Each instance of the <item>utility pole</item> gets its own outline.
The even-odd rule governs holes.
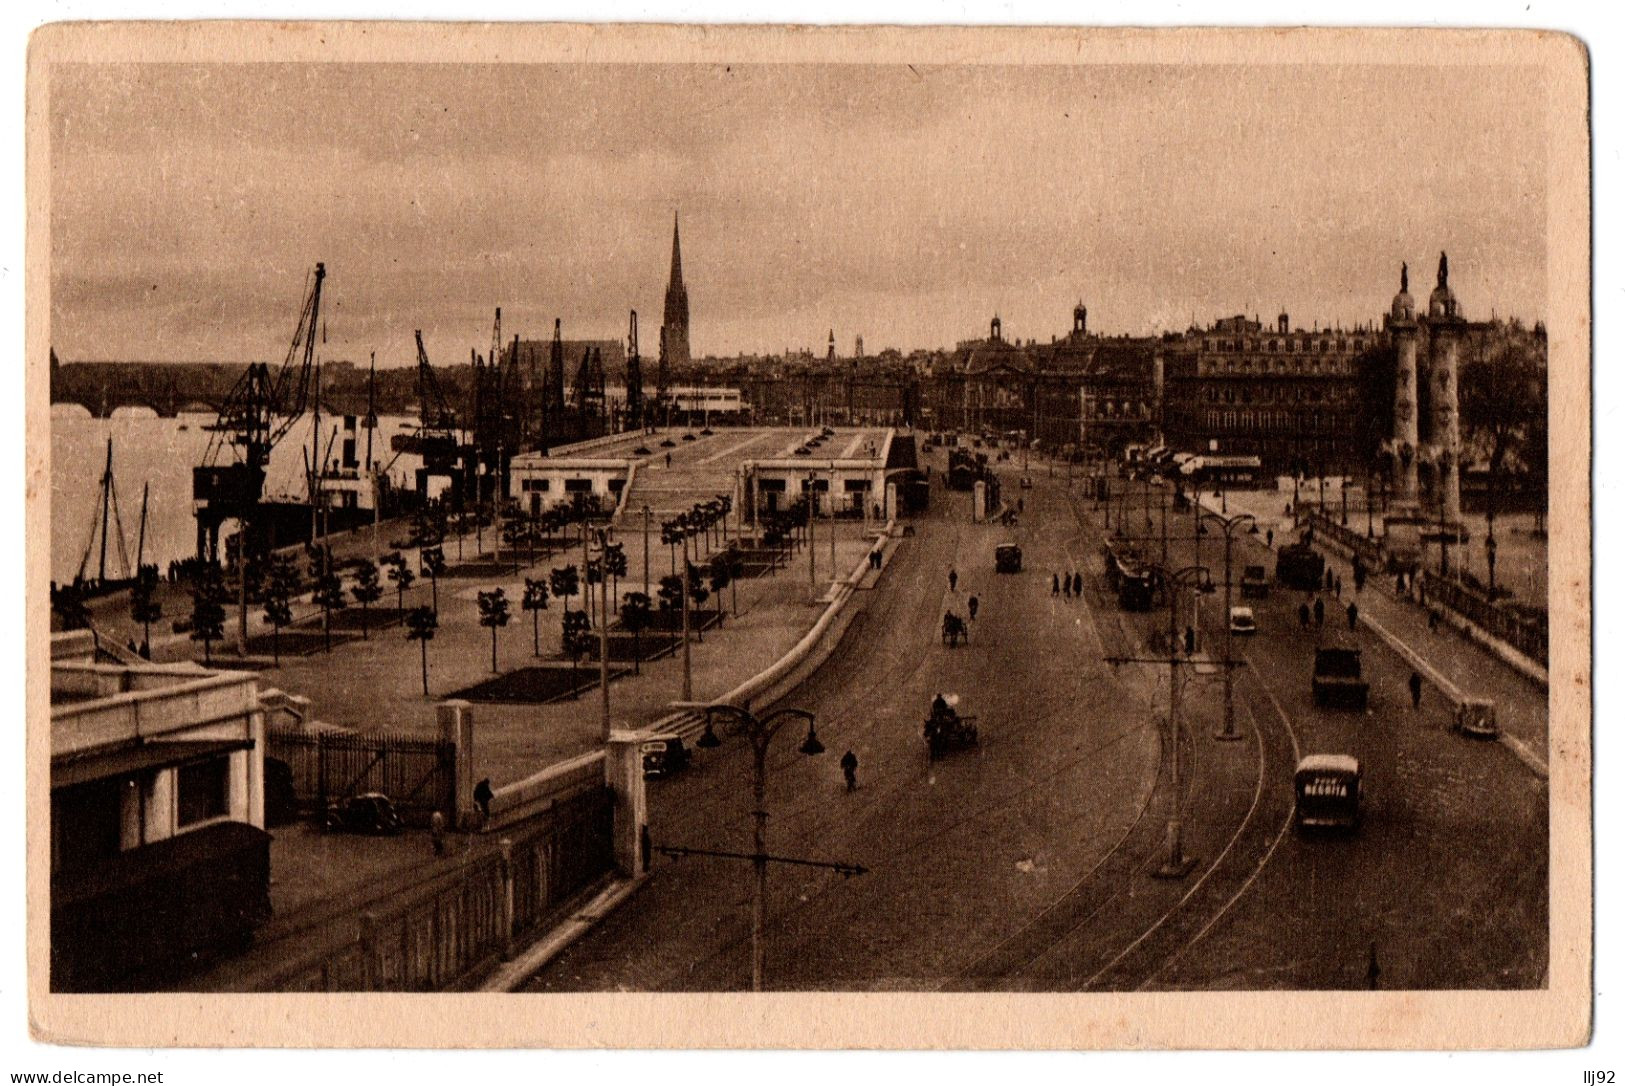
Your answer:
[[[644,592],[648,593],[651,587],[649,539],[651,511],[649,505],[644,505],[642,509],[643,525],[643,558]]]
[[[1194,868],[1197,858],[1184,855],[1182,840],[1182,814],[1183,786],[1179,753],[1180,736],[1177,621],[1177,587],[1194,573],[1198,584],[1208,576],[1204,567],[1190,566],[1166,577],[1166,589],[1169,595],[1169,614],[1168,637],[1170,755],[1172,763],[1172,793],[1166,835],[1166,855],[1163,865],[1153,873],[1160,878],[1182,878]]]
[[[1224,665],[1224,704],[1223,727],[1221,731],[1214,733],[1214,738],[1227,741],[1241,739],[1234,726],[1232,633],[1230,620],[1232,592],[1232,548],[1234,528],[1245,522],[1254,522],[1254,516],[1244,513],[1231,517],[1208,513],[1202,519],[1211,519],[1222,526],[1225,539],[1225,588],[1224,623],[1225,646]]]

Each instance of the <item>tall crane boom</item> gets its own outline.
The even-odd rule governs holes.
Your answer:
[[[251,363],[225,400],[216,421],[207,428],[213,432],[202,464],[194,469],[193,490],[200,557],[214,552],[221,521],[230,518],[247,521],[260,501],[272,449],[286,435],[306,409],[313,364],[326,265],[317,262],[284,363],[273,379],[268,363]]]

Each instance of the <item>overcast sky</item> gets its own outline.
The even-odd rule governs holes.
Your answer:
[[[1044,339],[1069,329],[1073,303],[1086,302],[1093,330],[1147,334],[1229,314],[1291,312],[1294,324],[1373,321],[1386,309],[1406,259],[1419,300],[1431,289],[1439,249],[1450,251],[1451,282],[1468,316],[1545,317],[1546,121],[1538,72],[1506,68],[709,66],[260,65],[59,66],[52,81],[52,339],[62,359],[273,360],[285,353],[311,266],[326,261],[327,355],[396,366],[413,361],[412,331],[420,327],[437,364],[488,348],[493,307],[503,306],[506,333],[544,339],[558,315],[569,337],[624,336],[628,308],[640,310],[645,354],[655,353],[675,210],[680,210],[694,354],[818,349],[832,327],[844,356],[861,333],[867,349],[946,346],[984,332],[996,311],[1008,337]]]

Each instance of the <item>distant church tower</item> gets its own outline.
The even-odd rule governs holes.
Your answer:
[[[688,298],[682,275],[678,220],[674,212],[674,223],[670,277],[665,297],[663,330],[666,360],[667,364],[674,367],[686,366],[690,362],[689,313]]]

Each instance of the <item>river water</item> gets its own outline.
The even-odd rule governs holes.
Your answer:
[[[204,428],[215,420],[213,415],[182,415],[173,419],[133,413],[97,420],[77,407],[53,408],[51,430],[51,579],[71,582],[94,541],[84,568],[87,578],[98,575],[101,483],[108,439],[112,441],[114,489],[130,564],[136,561],[143,484],[149,489],[144,561],[164,568],[169,561],[193,556],[196,538],[191,496],[192,468],[203,463],[213,434]],[[302,418],[272,451],[265,492],[272,499],[303,500],[306,491],[305,464],[311,445],[311,420]],[[414,432],[417,420],[407,416],[381,416],[373,438],[373,456],[395,486],[412,487],[419,457],[390,452],[391,435]],[[125,576],[117,545],[118,528],[109,515],[107,576]],[[334,435],[342,420],[323,416],[324,445]],[[365,459],[366,430],[359,428],[357,458]],[[337,457],[342,438],[331,441],[329,459]]]

